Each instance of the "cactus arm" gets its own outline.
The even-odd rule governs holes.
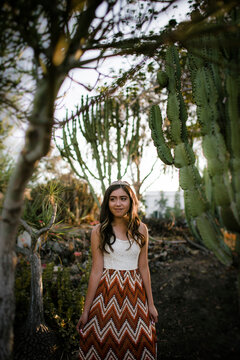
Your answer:
[[[104,159],[106,158],[105,150],[104,145],[104,137],[102,129],[101,112],[101,105],[100,101],[99,104],[97,101],[96,106],[95,116],[96,120],[96,135],[98,138],[99,145],[100,151]],[[106,163],[104,160],[102,163],[103,169],[103,173],[106,174]]]
[[[151,135],[159,157],[164,163],[168,165],[172,165],[173,163],[173,158],[170,149],[166,143],[164,137],[162,129],[162,118],[159,106],[155,105],[153,105],[150,110],[149,123],[149,124],[151,131]]]
[[[110,132],[109,113],[109,103],[107,99],[104,104],[104,113],[103,117],[104,131],[104,137],[106,145],[106,161],[108,168],[107,170],[108,182],[111,183],[111,162],[112,156],[110,142]]]
[[[240,143],[239,139],[240,129],[240,111],[239,107],[240,89],[240,77],[239,75],[234,79],[232,74],[228,74],[226,82],[226,90],[228,95],[227,108],[227,114],[228,118],[229,128],[228,139],[231,157],[230,166],[232,177],[232,186],[235,196],[234,201],[236,202],[231,204],[231,207],[235,215],[235,217],[240,227],[240,171]]]
[[[200,233],[202,239],[207,248],[208,248],[213,251],[217,258],[224,264],[228,266],[230,266],[232,262],[232,257],[230,248],[223,242],[219,242],[219,237],[221,237],[221,233],[219,229],[216,228],[213,223],[209,221],[209,216],[208,218],[207,214],[202,214],[202,215],[196,218],[196,222],[198,230]]]
[[[118,180],[121,179],[122,175],[121,174],[121,154],[122,150],[121,143],[121,127],[119,115],[119,106],[117,102],[116,107],[116,130],[117,154],[117,178]]]

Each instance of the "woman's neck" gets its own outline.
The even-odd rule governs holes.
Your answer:
[[[115,227],[127,227],[128,225],[128,218],[124,217],[114,217],[113,221],[112,222],[112,226]]]

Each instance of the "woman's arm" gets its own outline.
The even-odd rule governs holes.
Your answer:
[[[146,240],[145,244],[142,248],[139,257],[138,265],[140,274],[141,274],[147,297],[150,317],[152,321],[157,322],[158,320],[158,313],[154,305],[153,297],[152,294],[151,281],[149,268],[148,263],[148,232],[147,228],[145,224],[141,223],[139,231],[145,236],[145,240]]]
[[[89,311],[93,301],[98,285],[102,275],[103,269],[103,255],[99,247],[100,239],[99,226],[97,226],[92,230],[91,237],[91,242],[92,262],[92,266],[88,284],[88,286],[83,312],[80,318],[76,327],[78,332],[81,332],[81,330],[87,322]]]

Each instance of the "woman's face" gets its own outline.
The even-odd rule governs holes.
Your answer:
[[[114,217],[121,217],[125,216],[128,212],[130,208],[130,199],[128,194],[121,188],[120,188],[113,191],[112,192],[109,197],[109,204],[108,202],[109,208]]]

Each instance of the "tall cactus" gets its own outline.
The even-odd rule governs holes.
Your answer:
[[[217,257],[223,262],[227,264],[231,263],[231,253],[222,240],[222,236],[209,209],[210,207],[205,195],[201,178],[199,173],[194,164],[195,160],[194,154],[188,142],[186,134],[186,111],[181,92],[180,66],[176,46],[170,46],[167,51],[166,58],[166,73],[158,74],[158,78],[160,86],[167,85],[168,91],[168,96],[167,115],[171,125],[170,132],[171,138],[174,144],[174,158],[164,140],[162,131],[159,127],[162,121],[159,109],[156,105],[151,109],[150,118],[150,125],[154,142],[157,147],[160,158],[167,164],[173,164],[180,169],[180,185],[184,191],[185,205],[186,213],[191,225],[195,225],[194,230],[198,232],[206,246],[215,252]],[[228,155],[223,136],[221,135],[217,119],[218,114],[216,104],[218,100],[218,92],[212,75],[213,71],[207,67],[205,61],[194,58],[191,62],[192,76],[194,96],[197,106],[198,119],[202,129],[204,153],[208,161],[208,169],[213,182],[215,205],[220,207],[221,214],[225,214],[231,204],[233,199],[228,172]],[[235,218],[231,225],[231,230],[236,229],[237,219],[238,214],[235,210],[236,217],[230,216],[230,219]],[[228,222],[228,217],[223,219],[224,223]],[[216,77],[218,69],[214,69]],[[234,211],[238,206],[233,206]],[[194,55],[190,54],[190,60]]]
[[[121,104],[115,99],[107,99],[92,105],[89,99],[82,98],[81,107],[82,111],[77,116],[73,116],[71,122],[67,121],[63,129],[62,136],[63,142],[62,147],[57,141],[56,144],[63,158],[67,160],[75,174],[80,178],[86,180],[97,204],[100,205],[97,193],[94,188],[92,178],[100,183],[103,195],[107,184],[111,183],[114,177],[121,179],[126,173],[133,155],[137,153],[139,145],[139,141],[141,131],[139,109],[136,104],[130,108],[128,98]],[[89,153],[83,154],[81,141],[85,141]],[[94,173],[94,167],[98,170]],[[115,173],[112,171],[115,167]]]
[[[156,75],[161,88],[167,87],[168,92],[167,115],[170,122],[170,133],[172,149],[166,141],[162,128],[162,119],[159,107],[155,105],[150,110],[149,122],[153,140],[162,161],[168,165],[173,165],[179,168],[179,176],[180,186],[184,190],[185,210],[190,227],[194,235],[213,251],[220,261],[227,265],[233,263],[240,269],[240,121],[239,105],[240,101],[240,78],[239,74],[240,52],[239,47],[226,46],[228,39],[222,35],[214,36],[206,34],[199,39],[188,42],[188,61],[191,77],[193,96],[197,109],[197,118],[201,130],[203,151],[206,158],[208,174],[203,175],[208,182],[207,187],[207,197],[204,181],[195,165],[195,156],[188,140],[186,124],[187,116],[186,108],[181,91],[181,69],[176,45],[171,45],[167,48],[165,71],[161,71]],[[231,251],[224,241],[221,228],[231,232],[235,233],[237,241],[235,251]],[[237,24],[240,17],[239,9],[232,14],[232,25]],[[235,37],[239,39],[239,28],[235,27],[236,33]],[[240,270],[239,272],[239,301],[240,299]],[[214,214],[218,214],[219,226]]]

